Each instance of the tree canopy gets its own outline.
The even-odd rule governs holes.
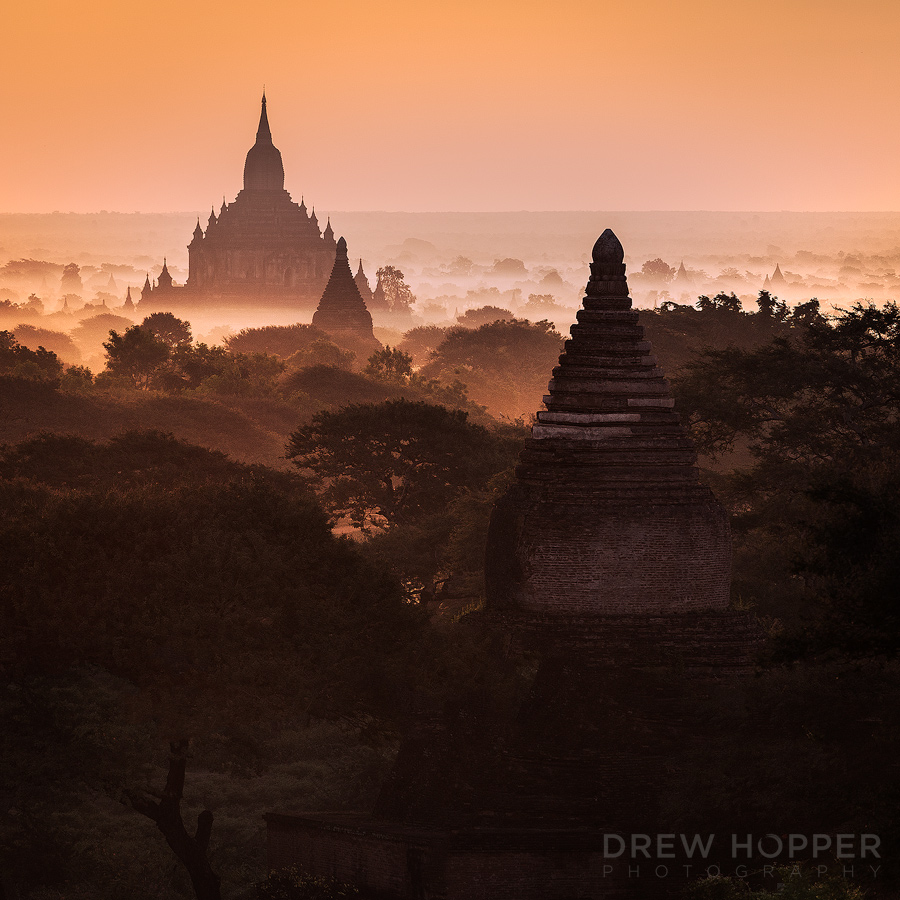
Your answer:
[[[480,486],[509,463],[506,443],[482,426],[469,422],[466,412],[419,401],[411,402],[403,398],[376,404],[353,404],[336,411],[323,411],[292,434],[285,454],[302,470],[311,470],[324,485],[320,497],[333,516],[346,516],[359,527],[392,526],[413,520],[441,509],[465,488]]]
[[[140,326],[144,330],[148,332],[171,349],[184,345],[190,345],[192,338],[190,323],[177,317],[170,312],[156,312],[144,318]]]
[[[228,350],[235,353],[265,353],[275,355],[285,359],[296,353],[309,350],[316,342],[329,340],[328,335],[315,325],[298,323],[286,326],[269,326],[245,328],[226,339],[225,344]]]
[[[490,322],[475,329],[451,329],[433,354],[431,359],[421,370],[422,376],[438,378],[448,382],[456,379],[467,385],[470,397],[494,413],[514,418],[533,413],[539,408],[553,367],[556,363],[562,347],[562,337],[547,320],[535,323],[520,320]]]
[[[136,388],[149,388],[153,378],[168,360],[172,351],[168,344],[154,335],[151,331],[140,326],[131,326],[121,335],[116,330],[109,331],[109,340],[103,343],[107,358],[107,370],[113,375],[128,379]]]
[[[389,265],[377,269],[377,275],[390,310],[395,313],[408,313],[415,298],[409,285],[406,283],[404,273],[398,268]]]
[[[814,316],[811,323],[753,349],[707,349],[685,368],[675,386],[680,410],[686,415],[699,448],[716,458],[739,450],[744,463],[718,484],[734,511],[734,531],[738,547],[735,589],[764,603],[774,596],[776,605],[767,609],[791,620],[781,643],[786,652],[797,654],[827,649],[858,655],[900,653],[900,615],[894,586],[900,574],[900,482],[895,475],[900,463],[900,309],[893,302],[881,307],[859,303],[829,322]]]

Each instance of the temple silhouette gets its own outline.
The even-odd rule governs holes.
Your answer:
[[[266,98],[263,94],[256,140],[246,155],[243,176],[243,188],[232,203],[223,202],[218,214],[212,208],[204,232],[199,219],[188,247],[189,273],[186,285],[174,285],[165,265],[154,286],[147,277],[140,299],[141,311],[182,307],[259,305],[305,309],[314,308],[326,284],[335,258],[336,244],[330,219],[322,232],[314,209],[308,213],[304,200],[298,205],[284,187],[285,175],[281,153],[274,145],[268,119]]]
[[[374,337],[372,316],[367,309],[357,279],[361,276],[365,282],[361,261],[358,276],[354,278],[349,263],[346,239],[342,237],[337,241],[335,261],[327,284],[312,319],[312,324],[329,334],[337,344],[352,350],[364,359],[381,346],[380,342]]]
[[[644,865],[645,878],[633,877],[633,861],[611,852],[606,836],[674,832],[664,800],[668,780],[685,742],[707,739],[701,703],[721,679],[751,673],[758,637],[751,617],[730,607],[731,547],[728,517],[709,489],[700,483],[695,452],[679,420],[668,383],[655,360],[629,296],[622,245],[608,228],[595,243],[585,296],[516,471],[516,480],[494,506],[486,545],[486,608],[463,618],[464,627],[493,630],[513,653],[538,661],[524,697],[462,696],[442,712],[422,717],[406,736],[373,810],[364,813],[268,814],[269,867],[294,865],[403,900],[554,900],[663,897],[678,890],[680,867],[665,881]]]

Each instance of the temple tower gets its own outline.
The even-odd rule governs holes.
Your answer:
[[[364,301],[368,307],[373,297],[373,293],[363,269],[363,262],[360,258],[358,270],[354,278],[356,284]]]
[[[327,332],[339,344],[358,350],[371,352],[381,346],[374,336],[372,319],[353,276],[349,263],[346,240],[342,237],[336,243],[336,256],[330,277],[312,319],[312,324]]]
[[[731,553],[728,518],[707,487],[699,483],[696,455],[680,423],[669,386],[651,351],[629,297],[622,245],[608,228],[595,243],[584,303],[549,385],[544,406],[521,455],[516,482],[496,505],[489,532],[486,562],[488,608],[552,616],[581,616],[672,613],[725,608],[729,601]]]

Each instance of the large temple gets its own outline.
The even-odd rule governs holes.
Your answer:
[[[204,232],[199,220],[189,246],[189,275],[186,285],[178,286],[162,275],[155,286],[147,281],[141,295],[141,309],[178,307],[266,305],[293,308],[315,308],[329,277],[335,259],[336,243],[330,221],[321,232],[314,209],[308,213],[304,200],[298,205],[284,188],[285,176],[281,153],[274,145],[267,115],[266,99],[264,94],[256,140],[247,153],[243,176],[243,188],[231,204],[223,202],[218,215],[212,209]]]

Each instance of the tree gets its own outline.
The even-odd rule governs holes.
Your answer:
[[[224,347],[218,346],[211,347],[201,342],[196,344],[182,343],[173,348],[171,359],[172,366],[165,384],[168,389],[186,388],[196,389],[207,379],[220,374],[226,369],[230,361],[230,355]]]
[[[352,371],[356,357],[355,351],[342,348],[335,344],[327,338],[323,338],[314,341],[305,348],[297,351],[286,358],[285,363],[289,371],[321,365]]]
[[[75,362],[80,361],[80,352],[69,335],[64,333],[25,324],[17,326],[14,333],[17,340],[34,349],[42,347],[55,353],[69,362]]]
[[[446,273],[451,276],[466,277],[470,275],[474,266],[473,260],[460,255],[453,259],[450,263],[445,266]]]
[[[451,329],[430,360],[419,372],[423,376],[449,382],[458,380],[467,385],[472,400],[488,407],[492,412],[514,418],[532,413],[538,409],[547,386],[548,376],[560,353],[562,339],[551,323],[545,320],[534,323],[521,320],[492,322],[475,329]]]
[[[407,381],[412,373],[412,357],[398,348],[385,347],[376,351],[370,356],[365,370],[365,374],[380,380],[402,382]]]
[[[317,327],[310,324],[297,323],[289,326],[270,326],[246,328],[226,339],[225,345],[229,351],[236,353],[265,353],[287,358],[298,352],[307,350],[316,342],[330,339],[327,334]]]
[[[94,348],[99,349],[111,330],[123,331],[135,324],[131,319],[111,313],[102,313],[81,320],[77,326],[70,332],[75,341],[81,344],[93,352]]]
[[[196,831],[193,837],[186,830],[181,813],[187,754],[187,740],[172,743],[165,789],[158,795],[132,790],[125,792],[129,802],[135,810],[153,821],[178,859],[188,871],[197,900],[221,900],[221,879],[212,869],[207,855],[213,820],[213,813],[207,809],[198,814]]]
[[[676,274],[676,269],[669,265],[660,258],[656,258],[646,261],[642,266],[641,273],[646,276],[651,277],[666,282],[670,281]]]
[[[735,585],[746,598],[772,605],[766,611],[790,622],[782,644],[795,654],[819,647],[854,655],[870,653],[895,654],[900,650],[900,614],[896,602],[897,561],[900,557],[900,484],[896,476],[900,455],[900,309],[892,302],[881,308],[858,303],[831,322],[816,319],[758,348],[745,349],[704,350],[676,382],[677,399],[700,449],[717,457],[740,448],[747,462],[730,477],[721,481],[721,492],[735,511],[733,530],[737,543]],[[804,625],[796,619],[802,601],[812,619]]]
[[[574,311],[564,307],[557,302],[552,294],[530,294],[526,303],[521,307],[520,312],[526,317],[535,320],[539,318],[544,319],[549,316],[557,318],[562,316],[574,320]]]
[[[525,277],[527,274],[527,269],[523,261],[515,258],[496,259],[491,270],[493,274],[511,277]]]
[[[482,325],[489,324],[500,320],[512,321],[516,318],[510,310],[490,305],[477,308],[466,310],[463,314],[457,317],[457,322],[462,326],[466,328],[476,328]]]
[[[60,289],[63,294],[72,293],[78,295],[83,291],[83,284],[80,275],[80,269],[78,265],[74,263],[65,264],[61,278]]]
[[[732,292],[731,295],[721,292],[712,299],[705,295],[699,296],[696,305],[698,309],[704,312],[710,312],[714,310],[736,313],[742,313],[742,307],[740,299]]]
[[[504,452],[505,442],[481,426],[469,422],[466,412],[418,401],[399,399],[377,404],[353,404],[335,412],[323,411],[291,435],[285,455],[300,469],[312,472],[320,481],[320,498],[334,516],[345,516],[362,529],[406,523],[441,510],[466,487],[478,487],[508,463]]]
[[[58,378],[62,372],[62,363],[54,352],[47,350],[43,347],[33,350],[20,344],[11,331],[0,331],[0,373],[10,374],[37,380],[52,380]]]
[[[774,296],[768,290],[761,290],[758,295],[757,299],[757,303],[759,310],[758,315],[764,318],[773,319],[777,321],[784,321],[787,317],[789,313],[788,309],[785,303]]]
[[[145,317],[140,326],[143,330],[147,331],[171,349],[183,345],[191,344],[192,338],[190,323],[175,316],[169,312],[158,312]]]
[[[109,340],[103,343],[107,358],[107,371],[114,375],[129,378],[135,387],[145,389],[149,387],[153,378],[169,359],[171,354],[169,345],[155,336],[151,331],[140,326],[131,326],[121,335],[113,329],[109,334]]]
[[[415,299],[411,289],[406,283],[404,273],[399,269],[392,266],[385,266],[377,270],[377,277],[381,285],[391,312],[398,313],[407,313]]]
[[[428,361],[432,353],[440,344],[447,333],[447,328],[435,325],[426,325],[413,328],[405,333],[397,348],[411,355],[415,364],[421,365]]]
[[[779,337],[757,349],[744,350],[733,347],[702,352],[677,384],[680,407],[688,413],[696,437],[704,451],[715,453],[730,451],[739,435],[749,439],[758,458],[810,466],[823,461],[847,460],[880,447],[895,446],[900,438],[900,308],[890,302],[882,308],[858,304],[831,323],[818,321],[789,337]]]

